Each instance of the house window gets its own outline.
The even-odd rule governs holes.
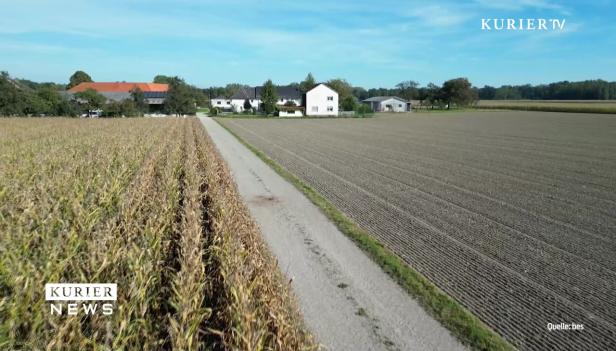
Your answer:
[[[221,105],[221,101],[217,101],[217,104],[220,105]]]
[[[280,102],[284,102],[284,99],[280,99]]]
[[[328,112],[332,112],[333,110],[333,106],[328,106],[327,109]]]
[[[311,109],[312,112],[318,112],[318,106],[312,106]]]
[[[333,96],[328,96],[327,99],[329,101],[333,101]]]
[[[402,104],[397,105],[400,107],[402,107]]]
[[[231,104],[231,103],[230,99],[228,102],[227,100],[227,104]]]

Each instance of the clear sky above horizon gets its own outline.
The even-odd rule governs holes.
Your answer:
[[[74,70],[85,70],[96,81],[151,81],[156,74],[177,75],[200,87],[219,86],[229,83],[260,84],[270,77],[277,85],[300,81],[311,71],[318,81],[343,77],[354,85],[368,87],[392,87],[400,81],[415,80],[424,85],[430,82],[439,84],[449,78],[468,77],[474,85],[535,84],[566,80],[604,79],[616,81],[616,1],[489,0],[459,1],[350,1],[345,0],[277,1],[120,0],[90,1],[0,0],[0,68],[13,76],[38,81],[66,82]],[[554,18],[566,20],[564,31],[481,31],[481,18]]]

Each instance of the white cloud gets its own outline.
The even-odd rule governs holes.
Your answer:
[[[461,11],[461,9],[453,5],[435,5],[422,6],[418,6],[409,12],[409,15],[420,20],[427,25],[438,27],[447,27],[459,25],[471,18],[471,14],[467,10]]]
[[[490,8],[514,11],[520,11],[528,9],[549,10],[556,11],[564,15],[569,15],[570,13],[568,9],[561,5],[548,0],[475,0],[476,3],[485,8]]]

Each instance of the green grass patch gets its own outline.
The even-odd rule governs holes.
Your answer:
[[[495,350],[499,351],[516,350],[513,346],[464,307],[436,286],[420,273],[412,268],[394,253],[375,239],[366,231],[362,229],[327,200],[312,188],[262,152],[245,141],[221,122],[215,119],[220,125],[235,137],[258,157],[267,164],[281,176],[303,192],[338,228],[342,232],[350,238],[365,252],[388,274],[395,280],[412,296],[417,299],[427,312],[436,319],[464,344],[475,350]]]

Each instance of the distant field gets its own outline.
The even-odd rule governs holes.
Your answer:
[[[287,295],[287,288],[238,195],[230,175],[199,121],[186,118],[126,119],[0,118],[0,350],[172,350],[222,349],[237,350],[311,349],[311,344]],[[113,315],[52,316],[44,295],[44,284],[51,283],[118,283],[118,298]]]
[[[587,114],[483,111],[440,114],[381,115],[371,119],[281,120],[219,119],[219,121],[247,142],[262,151],[321,194],[367,231],[521,350],[613,350],[616,343],[616,135],[616,117]],[[547,323],[584,323],[584,331],[548,331]]]
[[[541,111],[566,112],[579,112],[602,113],[616,113],[616,100],[479,100],[477,107],[481,108],[494,109],[532,110]]]

